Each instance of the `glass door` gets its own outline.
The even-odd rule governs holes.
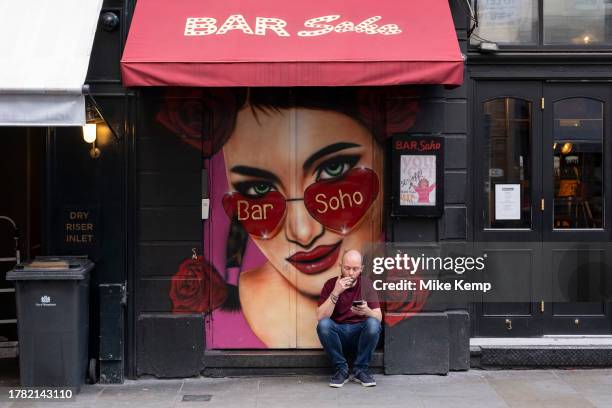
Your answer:
[[[475,181],[474,193],[476,250],[479,256],[486,254],[487,266],[483,280],[491,282],[496,290],[475,301],[477,333],[482,336],[533,336],[541,334],[541,325],[534,323],[541,318],[538,305],[530,301],[518,302],[513,299],[528,300],[538,298],[537,292],[541,276],[538,263],[542,237],[542,215],[539,209],[542,177],[540,163],[541,151],[540,132],[542,120],[540,82],[482,82],[476,84],[476,105],[474,165]],[[513,294],[501,302],[511,286]]]
[[[547,333],[610,333],[610,323],[609,304],[604,300],[610,292],[609,274],[610,256],[610,202],[609,198],[612,172],[610,165],[610,104],[611,86],[607,84],[577,84],[549,83],[544,85],[544,99],[547,105],[544,111],[543,188],[544,211],[543,230],[543,269],[548,275],[550,304],[545,308]]]

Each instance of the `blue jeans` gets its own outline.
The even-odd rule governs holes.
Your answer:
[[[351,324],[340,324],[335,322],[329,318],[320,319],[317,326],[317,331],[320,342],[331,360],[333,365],[336,370],[348,370],[348,364],[344,354],[344,350],[356,350],[356,356],[354,364],[354,369],[358,369],[367,370],[378,341],[381,330],[381,325],[379,321],[372,316],[362,322]]]

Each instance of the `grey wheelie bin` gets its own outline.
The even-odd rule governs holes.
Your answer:
[[[88,358],[89,308],[89,274],[95,264],[85,257],[71,256],[73,257],[37,257],[32,261],[20,264],[7,274],[7,280],[15,281],[17,310],[20,371],[21,385],[25,387],[66,387],[78,392],[86,377]]]

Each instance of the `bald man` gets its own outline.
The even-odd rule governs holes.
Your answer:
[[[376,385],[374,378],[369,374],[368,369],[372,356],[380,335],[382,315],[376,294],[370,285],[362,285],[360,277],[363,267],[362,257],[359,251],[350,250],[343,255],[340,266],[340,276],[329,279],[324,285],[319,298],[317,313],[318,324],[317,331],[320,341],[332,362],[335,371],[328,385],[338,388],[343,386],[349,379],[348,364],[343,351],[351,348],[357,352],[353,368],[353,379],[367,387]],[[364,300],[368,299],[369,303]]]

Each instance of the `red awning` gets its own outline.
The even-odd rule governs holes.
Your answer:
[[[174,0],[138,0],[121,64],[124,86],[348,86],[422,84],[460,85],[463,80],[463,61],[447,0],[307,0],[303,1],[279,0]]]

